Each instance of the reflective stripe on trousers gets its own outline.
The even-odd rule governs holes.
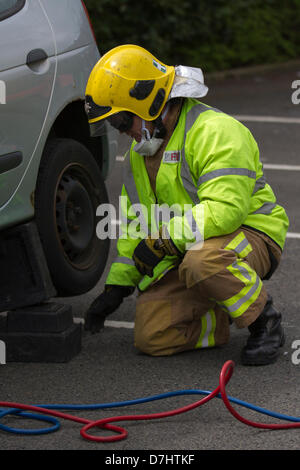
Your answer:
[[[215,337],[214,335],[216,327],[216,318],[215,314],[214,309],[209,309],[209,310],[205,315],[201,317],[201,333],[196,345],[195,348],[202,348],[211,347],[215,346]]]
[[[237,257],[235,262],[227,267],[231,274],[240,280],[245,286],[237,294],[226,300],[216,302],[225,310],[226,310],[233,319],[239,317],[255,302],[259,295],[263,286],[263,284],[257,273],[251,267],[249,264],[244,262],[243,260],[252,250],[252,246],[248,241],[244,233],[240,232],[225,248],[225,250],[231,250],[235,252]]]

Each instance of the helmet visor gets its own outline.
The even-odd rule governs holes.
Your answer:
[[[126,132],[130,130],[133,124],[133,117],[134,117],[133,113],[132,113],[125,111],[121,111],[121,112],[111,115],[107,118],[107,119],[111,126],[118,130],[120,132]]]
[[[126,132],[130,130],[133,124],[133,120],[134,114],[126,111],[121,111],[121,112],[111,115],[106,118],[96,122],[90,124],[90,133],[91,137],[97,137],[106,134],[113,130],[111,128],[117,129],[120,133]]]

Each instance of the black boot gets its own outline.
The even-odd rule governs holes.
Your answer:
[[[281,314],[276,311],[272,305],[272,299],[270,296],[261,314],[248,328],[250,332],[250,335],[246,344],[242,351],[242,364],[247,365],[266,365],[276,362],[279,355],[279,349],[285,342],[284,333],[281,323]]]

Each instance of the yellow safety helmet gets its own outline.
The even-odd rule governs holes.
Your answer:
[[[175,75],[175,68],[164,64],[158,60],[149,52],[140,46],[132,45],[123,45],[112,49],[103,56],[94,67],[89,78],[86,89],[86,110],[91,128],[94,124],[122,111],[126,111],[135,114],[145,120],[152,121],[159,116],[167,100],[173,84]]]

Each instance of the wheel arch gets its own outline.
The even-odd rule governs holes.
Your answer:
[[[76,100],[68,104],[60,113],[56,118],[49,133],[47,141],[52,138],[69,138],[78,141],[88,148],[88,149],[92,154],[100,169],[103,173],[104,158],[103,153],[103,143],[101,137],[91,139],[87,117],[84,108],[84,101],[80,100]]]

